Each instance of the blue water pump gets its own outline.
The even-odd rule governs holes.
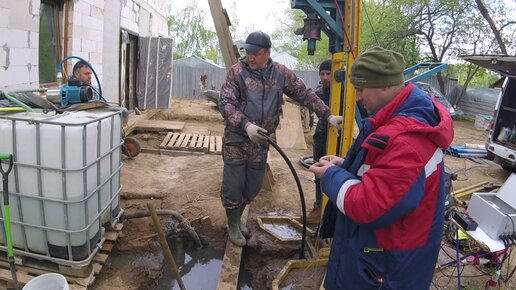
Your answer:
[[[92,99],[93,95],[93,91],[92,87],[88,86],[84,86],[81,82],[70,80],[68,84],[62,86],[60,90],[61,94],[61,107],[66,107],[73,104],[83,103],[87,102]]]
[[[61,100],[60,104],[62,108],[66,107],[70,105],[88,102],[93,99],[93,89],[91,86],[85,85],[81,82],[71,77],[66,85],[63,85],[60,89]],[[99,86],[98,94],[100,97],[100,99],[105,101],[102,95],[102,91],[99,79],[94,69],[88,62],[81,58],[76,56],[68,56],[63,59],[57,66],[57,75],[58,83],[60,83],[62,76],[62,66],[65,61],[71,58],[77,59],[86,63],[93,73]]]

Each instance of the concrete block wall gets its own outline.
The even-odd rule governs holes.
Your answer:
[[[90,62],[98,75],[109,101],[118,102],[119,54],[120,45],[119,40],[121,28],[139,36],[167,36],[167,23],[165,15],[170,9],[171,1],[163,0],[74,0],[69,2],[72,6],[69,21],[68,56],[72,55],[80,57]],[[39,87],[39,13],[41,0],[0,0],[0,66],[0,90],[8,90],[34,88]],[[67,61],[67,71],[71,73],[73,65],[77,60]],[[109,76],[103,83],[103,72]]]
[[[102,67],[103,61],[102,57],[103,47],[104,21],[104,1],[92,0],[82,0],[80,1],[73,1],[70,35],[71,55],[80,57],[86,60],[91,64],[98,76],[102,84]],[[73,59],[67,62],[68,72],[71,73],[73,65],[78,61]]]
[[[39,84],[38,54],[39,38],[39,18],[40,0],[30,0],[28,1],[0,1],[0,35],[3,35],[0,39],[0,90],[11,91],[9,90],[37,88]]]

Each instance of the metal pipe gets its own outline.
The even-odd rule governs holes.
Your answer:
[[[197,248],[201,248],[202,244],[194,228],[190,224],[188,220],[184,219],[182,215],[178,212],[173,210],[165,210],[161,209],[156,211],[157,215],[169,215],[173,217],[179,221],[181,225],[185,228],[188,233],[190,237],[192,237],[195,243]],[[150,212],[146,211],[138,211],[124,214],[124,219],[129,219],[146,217],[150,217]]]
[[[170,268],[170,269],[175,276],[179,286],[181,290],[187,290],[181,278],[180,274],[178,270],[172,254],[168,245],[168,242],[163,231],[158,217],[153,205],[151,203],[147,203],[147,207],[151,215],[154,225],[159,236],[163,251]]]

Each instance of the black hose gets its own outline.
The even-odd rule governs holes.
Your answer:
[[[300,197],[301,202],[302,216],[302,241],[299,258],[304,260],[304,252],[306,240],[307,217],[306,216],[306,207],[303,190],[301,185],[300,180],[295,169],[287,156],[284,152],[276,143],[276,142],[263,132],[262,131],[258,131],[259,134],[265,137],[272,146],[278,151],[285,161],[290,169],[293,175],[297,185]]]

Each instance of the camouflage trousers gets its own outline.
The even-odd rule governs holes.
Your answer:
[[[229,209],[238,207],[244,203],[248,204],[255,198],[261,189],[266,166],[268,146],[260,145],[251,142],[249,138],[236,133],[225,130],[222,154],[224,163],[223,174],[223,179],[221,189],[221,198],[223,207]]]

